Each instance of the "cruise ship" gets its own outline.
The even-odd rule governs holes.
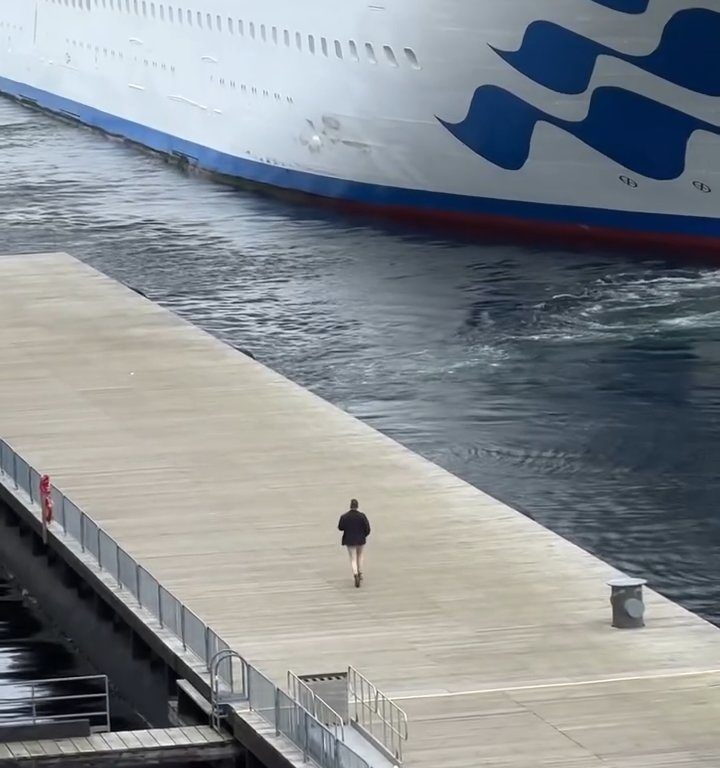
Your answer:
[[[172,0],[0,0],[0,92],[168,155],[207,172],[423,221],[436,219],[476,228],[665,245],[720,251],[720,11],[715,0],[373,0]]]

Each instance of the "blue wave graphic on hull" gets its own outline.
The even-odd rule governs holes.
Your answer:
[[[645,12],[649,5],[649,0],[592,0],[593,2],[614,10],[630,14],[641,14]]]
[[[710,96],[720,96],[720,13],[704,9],[692,9],[678,12],[666,25],[656,51],[644,56],[627,55],[553,23],[545,21],[533,22],[527,29],[521,46],[515,53],[492,48],[512,67],[531,79],[558,92],[576,94],[586,91],[589,86],[598,57],[604,54],[628,62],[652,74],[693,91]]]
[[[683,174],[688,140],[696,130],[704,130],[720,136],[720,128],[638,94],[616,87],[600,87],[593,93],[587,116],[581,121],[563,120],[533,106],[506,90],[495,85],[484,85],[475,91],[467,116],[459,123],[440,122],[460,141],[472,150],[494,164],[508,170],[520,170],[528,160],[532,137],[537,123],[544,122],[560,128],[629,170],[657,180],[675,179]]]

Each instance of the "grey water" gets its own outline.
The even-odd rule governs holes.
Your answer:
[[[720,528],[718,462],[720,390],[720,270],[661,257],[475,242],[326,213],[311,206],[295,206],[180,172],[158,158],[11,103],[0,101],[0,223],[4,253],[65,249],[231,343],[251,351],[260,360],[625,571],[646,577],[653,587],[718,624],[720,620]]]

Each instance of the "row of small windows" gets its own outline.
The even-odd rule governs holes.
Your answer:
[[[307,49],[312,55],[319,51],[325,58],[333,55],[339,59],[348,58],[358,62],[363,55],[370,63],[377,64],[379,59],[373,44],[366,41],[362,46],[350,39],[345,45],[338,39],[330,41],[325,37],[317,37],[313,35],[304,35],[299,32],[292,33],[287,29],[280,29],[276,26],[258,25],[229,17],[224,20],[222,16],[171,6],[166,6],[145,0],[49,0],[55,4],[63,4],[69,7],[91,10],[92,6],[133,13],[182,25],[195,26],[221,32],[226,29],[228,33],[272,42],[277,45],[283,44],[288,48],[294,46],[299,50]],[[381,47],[383,59],[392,66],[399,67],[399,61],[391,46],[385,44]],[[407,47],[403,49],[404,58],[415,70],[420,68],[417,56],[411,48]]]
[[[93,46],[92,44],[66,38],[66,43],[72,47],[94,53],[99,56],[101,54],[112,59],[125,60],[123,52],[98,46]],[[168,70],[175,73],[175,66],[147,59],[142,59],[143,64],[147,67],[164,71]],[[135,55],[134,61],[139,64],[141,59]]]
[[[241,93],[256,96],[262,95],[265,99],[271,97],[276,101],[279,102],[286,101],[289,105],[294,103],[293,98],[289,96],[283,97],[280,93],[271,91],[267,89],[258,88],[255,86],[246,85],[242,83],[238,84],[235,80],[222,78],[215,79],[212,75],[209,79],[223,87],[228,87],[234,90],[238,89]]]
[[[266,98],[272,97],[277,102],[285,101],[289,104],[293,104],[293,98],[289,96],[284,97],[279,93],[252,86],[222,77],[218,78],[211,76],[209,80],[223,87],[228,87],[233,90],[238,90],[243,94],[249,94],[255,96],[261,95]],[[115,50],[92,45],[84,42],[66,38],[66,42],[69,46],[107,57],[124,61],[124,54]],[[135,55],[134,60],[137,64],[142,61],[145,67],[166,71],[175,72],[174,66],[147,59],[141,59]]]

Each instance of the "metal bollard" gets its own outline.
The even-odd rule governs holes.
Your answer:
[[[642,588],[647,582],[643,579],[627,577],[622,577],[607,582],[611,589],[610,601],[612,606],[612,626],[618,628],[639,628],[644,626],[644,614],[645,608],[642,595]]]

